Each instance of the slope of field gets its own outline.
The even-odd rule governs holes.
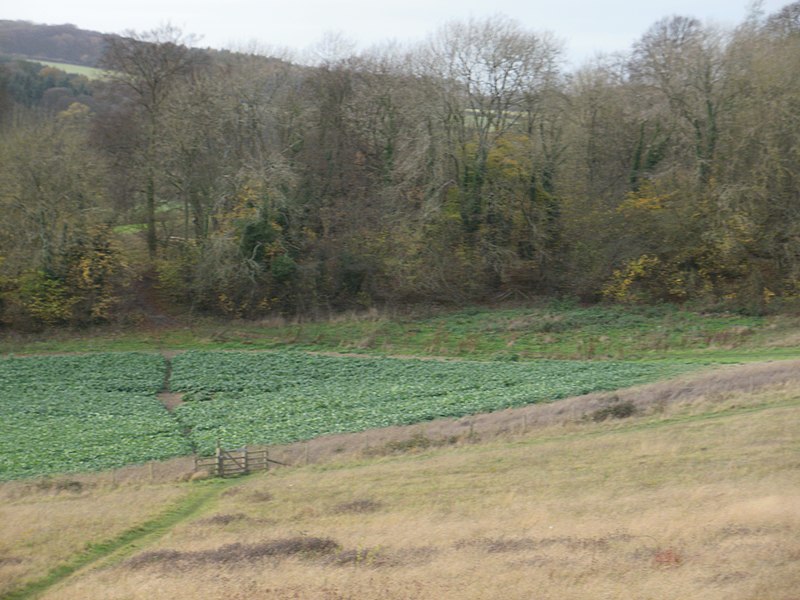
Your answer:
[[[778,368],[731,367],[727,372],[733,385],[725,386],[722,376],[685,379],[671,389],[666,382],[640,389],[642,395],[676,398],[642,416],[600,422],[551,420],[524,433],[419,452],[277,470],[236,481],[213,501],[137,551],[111,555],[97,569],[87,568],[44,593],[45,600],[100,598],[111,600],[290,598],[364,599],[540,599],[633,598],[644,600],[750,600],[795,598],[800,581],[800,463],[800,395],[795,382],[768,385],[771,376],[788,381]],[[22,510],[95,502],[107,478],[98,477],[98,488],[54,494],[20,482],[1,485],[3,528],[11,528]],[[24,569],[28,556],[8,543],[0,547],[0,580],[9,568]],[[751,376],[761,380],[755,392],[735,392]],[[54,510],[51,517],[68,530],[67,511]],[[49,541],[45,534],[33,541],[31,551]],[[174,484],[182,490],[198,484]]]
[[[69,565],[78,565],[88,558],[102,555],[109,541],[132,531],[141,531],[143,525],[196,492],[196,488],[176,485],[115,485],[97,478],[74,476],[26,482],[0,483],[0,588],[0,598],[6,600],[12,591],[36,581],[41,582],[35,588],[42,589],[70,570]]]
[[[0,360],[0,480],[65,472],[98,470],[190,453],[191,449],[178,424],[155,398],[163,384],[165,373],[165,362],[159,355],[121,353],[74,356],[44,357]]]
[[[0,598],[84,599],[283,598],[489,598],[793,599],[800,584],[800,462],[800,387],[798,361],[730,366],[669,381],[617,390],[699,364],[798,356],[797,318],[698,314],[666,307],[646,308],[535,306],[491,311],[481,309],[405,320],[369,315],[322,323],[203,323],[154,331],[6,338],[5,351],[100,349],[296,348],[384,354],[445,355],[484,361],[454,362],[318,356],[293,352],[189,352],[172,358],[171,391],[185,400],[171,416],[155,399],[170,370],[161,355],[132,353],[44,357],[0,360],[0,478],[24,478],[0,483]],[[425,423],[335,435],[270,449],[273,457],[296,466],[234,481],[184,483],[192,461],[185,458],[109,472],[28,479],[33,473],[87,471],[156,458],[141,447],[166,449],[164,457],[190,452],[185,425],[201,447],[220,440],[254,439],[254,428],[272,427],[270,440],[302,439],[323,433],[405,422],[406,413]],[[434,420],[459,407],[468,412],[525,405],[496,413]],[[603,389],[614,391],[537,404],[530,402]],[[537,358],[595,358],[585,362],[541,361]],[[30,456],[44,456],[48,467],[30,463]],[[652,362],[624,362],[621,358],[655,358]]]

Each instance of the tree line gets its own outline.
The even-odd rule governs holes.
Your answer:
[[[724,29],[678,15],[654,22],[627,53],[602,57],[571,71],[564,68],[561,47],[550,34],[533,32],[504,17],[449,23],[414,48],[388,46],[356,54],[332,45],[311,65],[246,53],[201,51],[175,27],[107,39],[103,62],[110,76],[90,83],[90,101],[76,93],[68,106],[17,101],[6,88],[0,95],[0,286],[2,318],[7,325],[85,323],[118,317],[131,309],[129,289],[155,288],[177,308],[249,318],[272,312],[299,314],[372,305],[482,301],[566,295],[583,301],[676,302],[757,312],[795,304],[800,287],[800,1],[770,15],[753,12],[736,28]]]

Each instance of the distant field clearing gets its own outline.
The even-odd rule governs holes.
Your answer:
[[[108,72],[102,69],[80,65],[35,59],[30,59],[34,62],[36,62],[59,69],[67,73],[82,75],[90,79],[101,79],[107,76]]]

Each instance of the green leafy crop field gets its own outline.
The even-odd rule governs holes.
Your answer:
[[[327,356],[297,353],[190,352],[174,358],[171,390],[185,392],[186,403],[176,409],[176,416],[187,427],[201,452],[211,452],[217,440],[229,447],[252,443],[283,443],[307,439],[326,434],[358,431],[378,427],[416,423],[443,417],[455,417],[536,403],[599,390],[617,389],[656,378],[664,369],[645,363],[571,361],[542,361],[526,363],[473,362]]]
[[[0,359],[0,480],[68,472],[100,470],[192,453],[212,453],[217,442],[228,448],[251,444],[280,444],[335,433],[351,432],[384,426],[410,424],[443,417],[456,417],[551,400],[594,391],[625,387],[663,376],[665,367],[646,363],[602,361],[541,361],[525,363],[457,361],[326,356],[295,352],[235,352],[191,351],[173,358],[169,391],[182,393],[184,401],[172,414],[157,399],[167,374],[167,362],[158,354],[128,353]]]
[[[164,380],[165,362],[161,356],[141,353],[106,354],[5,359],[0,361],[0,480],[64,472],[89,471],[115,467],[190,453],[191,448],[178,423],[155,397]]]

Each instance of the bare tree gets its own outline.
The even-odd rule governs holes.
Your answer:
[[[669,110],[689,128],[688,139],[693,148],[698,177],[701,185],[709,182],[719,139],[720,119],[730,105],[732,90],[727,86],[726,37],[722,32],[703,26],[697,19],[679,16],[675,16],[657,21],[635,45],[630,67],[632,80],[655,91],[667,104]]]
[[[157,29],[140,33],[128,31],[124,37],[110,36],[106,38],[106,49],[101,65],[112,73],[112,80],[127,89],[139,109],[142,119],[144,146],[138,156],[142,172],[147,231],[147,245],[149,254],[152,259],[157,253],[156,208],[158,159],[157,149],[162,132],[161,122],[167,102],[179,82],[189,75],[198,64],[199,56],[188,47],[195,40],[170,24]]]
[[[781,36],[794,35],[800,34],[800,1],[796,1],[786,5],[775,13],[768,17],[766,23],[766,28],[769,33]]]
[[[488,19],[449,23],[431,38],[421,58],[422,69],[441,86],[442,114],[450,138],[458,145],[450,151],[462,171],[457,174],[468,194],[462,215],[467,230],[476,230],[480,220],[482,187],[485,180],[489,153],[500,138],[510,131],[519,127],[525,118],[533,118],[537,98],[542,89],[558,72],[559,45],[548,35],[539,35],[526,31],[515,21],[499,16]]]

